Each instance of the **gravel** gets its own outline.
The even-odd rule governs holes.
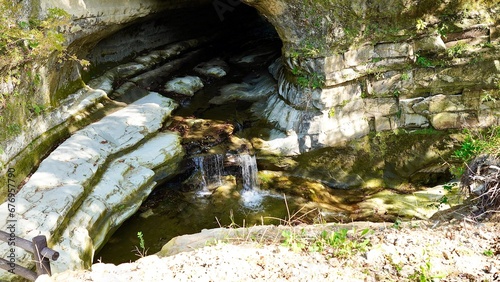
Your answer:
[[[134,262],[117,265],[100,263],[92,265],[92,271],[77,271],[60,273],[52,277],[42,276],[36,282],[73,281],[215,281],[500,281],[500,227],[497,222],[479,223],[462,222],[435,227],[425,222],[409,222],[396,226],[391,223],[382,224],[369,223],[368,228],[373,231],[368,236],[370,243],[366,251],[351,254],[345,258],[334,257],[331,249],[320,252],[294,251],[282,244],[283,239],[275,241],[266,239],[228,240],[198,249],[161,258],[155,255],[145,257]],[[345,227],[338,225],[325,225],[286,227],[300,238],[318,238],[313,235],[323,231],[331,232]]]

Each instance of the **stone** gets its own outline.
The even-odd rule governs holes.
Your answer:
[[[348,102],[357,98],[361,98],[361,88],[359,83],[350,83],[333,87],[325,88],[321,90],[320,98],[320,102],[315,103],[314,105],[321,110],[330,108],[339,105],[341,105],[347,101]]]
[[[46,236],[50,247],[60,240],[55,234],[76,210],[90,192],[90,185],[96,174],[104,168],[106,162],[109,157],[124,150],[130,149],[142,140],[160,129],[165,119],[177,105],[171,100],[156,93],[151,94],[126,107],[111,114],[75,133],[54,150],[40,165],[37,170],[20,190],[16,196],[19,200],[16,213],[19,225],[16,230],[17,236],[24,238],[31,238],[41,234]],[[31,255],[19,250],[17,259],[25,265],[31,265]],[[3,203],[0,213],[0,217],[7,223],[7,203]],[[0,250],[5,258],[9,246],[5,244],[0,244]],[[2,272],[0,278],[4,279],[7,272]]]
[[[324,73],[327,74],[339,71],[345,68],[346,67],[344,59],[344,56],[340,55],[333,55],[325,57],[324,69]]]
[[[263,154],[270,154],[282,156],[292,156],[300,154],[299,138],[297,134],[294,130],[289,130],[284,134],[273,129],[270,136],[266,140],[259,138],[252,138],[252,143],[254,148],[259,151]]]
[[[468,108],[463,104],[462,99],[462,95],[444,95],[436,95],[429,98],[429,113],[455,112],[464,111]]]
[[[183,77],[175,78],[169,81],[165,85],[165,91],[173,92],[187,96],[193,96],[195,92],[196,92],[204,87],[204,85],[200,78],[195,76],[187,76]]]
[[[399,105],[403,113],[415,113],[415,111],[413,108],[415,104],[424,100],[424,98],[420,97],[419,98],[407,99],[399,99]]]
[[[371,79],[367,79],[367,90],[368,94],[379,97],[384,97],[391,96],[391,97],[395,95],[395,91],[399,89],[401,80],[400,81],[400,76],[398,72],[391,71],[380,74],[380,78],[375,77]]]
[[[363,99],[364,105],[363,109],[364,109],[366,113],[371,115],[378,116],[385,116],[392,115],[397,113],[399,108],[398,107],[397,102],[395,98],[386,98],[370,99],[366,98],[368,99]]]
[[[350,50],[344,54],[344,63],[346,67],[352,67],[369,63],[376,54],[372,45],[365,45],[353,50]],[[330,63],[335,63],[334,61]]]
[[[404,43],[383,43],[375,45],[374,50],[375,56],[373,57],[383,58],[387,58],[408,57],[412,55],[413,55],[413,49],[411,45],[407,43],[403,42]]]
[[[210,77],[221,78],[225,76],[229,70],[229,67],[226,62],[219,58],[218,58],[210,60],[210,61],[198,64],[194,69],[197,72],[202,75],[208,76]]]
[[[439,130],[450,129],[458,128],[462,127],[462,124],[460,118],[460,114],[458,113],[454,113],[446,112],[444,113],[438,113],[432,116],[431,119],[431,124],[434,128]]]
[[[229,84],[222,87],[220,91],[221,95],[214,97],[208,103],[220,105],[232,101],[238,101],[236,100],[254,102],[267,98],[272,94],[276,92],[276,82],[269,74],[265,74],[249,80],[248,82],[238,83]]]
[[[376,117],[375,120],[375,131],[378,132],[395,129],[393,127],[391,119],[388,117]]]
[[[14,140],[7,142],[0,155],[0,163],[6,163],[20,153],[22,149],[26,147],[31,142],[37,138],[39,138],[48,131],[66,122],[72,118],[88,111],[96,104],[103,100],[107,97],[107,93],[101,89],[84,88],[67,97],[67,98],[60,102],[60,106],[46,116],[42,115],[36,117],[31,120],[27,126],[30,130],[22,133],[14,138]]]
[[[405,128],[424,128],[429,126],[430,124],[428,119],[424,116],[417,114],[407,113],[409,114],[406,114],[402,115],[403,125],[401,125]]]
[[[150,193],[155,184],[154,178],[156,169],[167,163],[171,166],[163,177],[174,176],[183,155],[183,150],[180,142],[180,138],[177,134],[170,132],[160,133],[133,151],[116,159],[109,164],[101,179],[89,194],[75,214],[70,220],[62,235],[62,240],[52,247],[61,253],[60,259],[51,264],[54,271],[59,272],[67,270],[86,269],[92,264],[94,251],[100,248],[109,232],[119,227],[123,221],[135,213],[143,201]]]
[[[438,53],[446,50],[446,46],[442,39],[440,35],[437,35],[433,36],[428,36],[415,41],[414,43],[415,47],[415,52],[431,52]]]

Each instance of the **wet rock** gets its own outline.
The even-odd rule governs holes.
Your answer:
[[[284,135],[281,131],[273,130],[268,138],[264,139],[254,137],[251,141],[255,149],[260,151],[260,153],[265,155],[269,154],[281,156],[291,156],[300,154],[299,142],[299,138],[294,130],[288,130]]]
[[[204,85],[200,78],[195,76],[187,76],[183,77],[175,78],[169,81],[165,85],[165,90],[171,92],[188,96],[193,96],[195,92],[196,92],[204,87]]]
[[[192,155],[196,154],[209,152],[215,146],[227,140],[234,130],[234,126],[226,122],[206,119],[183,118],[178,116],[176,116],[168,127],[168,130],[179,132],[182,138],[182,144],[186,150],[187,153]]]
[[[194,68],[195,71],[202,75],[204,75],[210,77],[221,78],[225,76],[229,70],[229,67],[226,62],[219,58],[215,58],[207,62],[202,63],[198,65]]]
[[[231,84],[221,87],[221,95],[213,98],[208,103],[220,105],[228,102],[239,100],[244,101],[255,102],[267,98],[268,96],[276,91],[276,81],[268,74],[264,74],[252,79],[247,82]]]

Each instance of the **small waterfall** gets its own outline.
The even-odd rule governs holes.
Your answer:
[[[258,172],[256,158],[247,154],[242,154],[238,156],[238,159],[241,167],[241,171],[243,187],[241,195],[242,204],[247,208],[257,210],[259,210],[263,207],[261,206],[265,195],[260,191],[259,186],[257,172]]]
[[[257,168],[257,164],[255,156],[251,156],[248,154],[240,154],[238,157],[240,162],[242,178],[243,186],[243,190],[252,190],[260,187],[259,186],[257,176],[258,169]]]
[[[220,154],[214,154],[212,155],[197,156],[192,158],[196,168],[200,174],[201,178],[200,188],[201,188],[199,193],[203,195],[210,194],[209,188],[217,187],[222,185],[222,176],[224,169],[224,156]]]

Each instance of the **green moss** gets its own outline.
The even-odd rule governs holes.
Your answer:
[[[68,137],[70,133],[66,126],[62,125],[45,133],[36,139],[15,157],[8,165],[5,169],[14,168],[16,172],[14,180],[17,185],[20,185],[33,170],[37,167],[40,162],[51,150],[58,141]],[[6,193],[2,192],[0,195],[0,201],[3,202],[6,198]]]

